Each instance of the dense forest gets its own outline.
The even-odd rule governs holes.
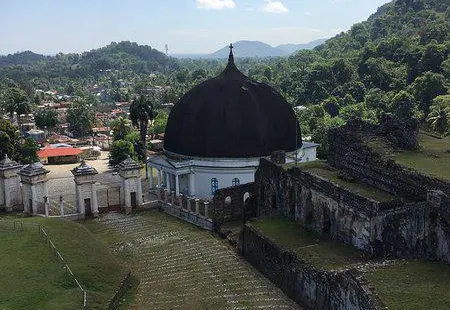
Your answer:
[[[376,123],[381,113],[388,112],[400,117],[414,117],[420,120],[422,126],[444,136],[449,132],[450,105],[449,86],[450,62],[448,57],[450,44],[450,8],[448,0],[396,0],[380,7],[367,21],[353,25],[349,31],[341,33],[312,50],[303,50],[290,57],[266,58],[242,58],[237,60],[237,66],[250,77],[274,86],[297,109],[304,136],[311,136],[313,140],[322,144],[320,155],[324,156],[326,152],[328,128],[342,124],[351,117],[360,117]],[[150,47],[128,42],[112,43],[106,47],[79,54],[60,54],[49,57],[26,52],[0,57],[0,99],[5,103],[8,89],[12,87],[20,88],[32,99],[35,89],[53,90],[70,95],[85,95],[88,88],[100,85],[108,90],[108,96],[101,97],[104,102],[126,100],[143,89],[157,86],[162,88],[162,94],[159,99],[164,102],[175,102],[192,86],[220,73],[225,66],[227,60],[200,59],[196,60],[172,58]],[[125,86],[121,81],[129,82]]]

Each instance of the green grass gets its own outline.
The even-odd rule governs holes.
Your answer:
[[[338,177],[338,171],[328,166],[325,162],[321,161],[312,161],[314,162],[303,163],[298,165],[299,168],[306,171],[326,179],[344,188],[354,192],[360,195],[380,202],[384,202],[391,201],[394,197],[388,193],[374,187],[369,186],[355,181],[349,181],[342,179]]]
[[[0,279],[0,309],[80,309],[82,304],[81,291],[64,271],[63,264],[59,261],[50,247],[37,232],[37,228],[30,223],[40,224],[44,228],[87,293],[89,309],[104,309],[108,301],[113,295],[121,279],[125,273],[125,268],[109,253],[107,248],[92,235],[88,230],[78,223],[62,221],[58,219],[40,218],[26,218],[20,219],[8,217],[0,218],[3,228],[0,232],[0,264],[2,272]],[[22,232],[11,232],[13,220],[24,222],[26,230]]]
[[[296,253],[299,257],[317,268],[325,270],[332,270],[344,268],[359,262],[365,261],[366,259],[363,253],[351,247],[339,243],[326,240],[320,240],[319,236],[315,233],[307,230],[296,222],[285,218],[263,218],[252,222],[252,225],[262,232],[267,237],[284,248]]]
[[[396,152],[390,156],[397,162],[407,167],[426,174],[448,181],[450,181],[450,136],[440,139],[421,133],[419,135],[420,150],[416,151],[412,151]]]
[[[430,310],[445,310],[450,309],[450,267],[444,263],[416,261],[399,261],[391,266],[377,269],[366,273],[366,277],[374,287],[375,291],[390,310],[401,310],[405,309],[412,310],[421,310],[425,309]]]

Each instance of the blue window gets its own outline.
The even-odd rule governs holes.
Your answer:
[[[212,178],[211,181],[211,190],[212,194],[216,194],[215,193],[218,189],[218,182],[217,178]]]
[[[234,178],[232,181],[232,186],[236,186],[240,185],[240,180],[238,178]]]

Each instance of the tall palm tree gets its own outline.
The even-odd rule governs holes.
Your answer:
[[[140,95],[132,101],[130,108],[130,118],[133,125],[138,127],[140,132],[140,139],[142,144],[141,159],[144,160],[146,159],[146,149],[147,151],[146,142],[146,138],[148,127],[148,123],[156,117],[157,113],[154,107],[154,103],[150,98],[146,96]]]
[[[442,134],[446,133],[449,127],[448,123],[450,119],[450,107],[447,102],[441,101],[443,102],[436,102],[436,104],[431,105],[430,109],[430,113],[428,114],[427,121],[430,125],[434,131]]]

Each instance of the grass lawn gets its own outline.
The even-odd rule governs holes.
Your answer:
[[[344,188],[352,191],[360,195],[380,202],[384,202],[392,200],[394,197],[388,193],[374,187],[369,186],[361,183],[344,180],[338,177],[338,171],[329,167],[324,161],[311,161],[313,162],[301,163],[296,166],[301,169],[309,172],[316,175],[324,178]],[[285,168],[293,167],[293,164],[288,164]]]
[[[368,272],[366,276],[373,286],[375,291],[390,310],[401,310],[405,309],[414,310],[445,310],[450,309],[450,267],[444,263],[416,261],[398,261],[394,265]]]
[[[30,222],[39,224],[45,229],[78,280],[87,292],[89,309],[104,309],[108,301],[113,295],[126,271],[119,261],[110,254],[104,244],[100,242],[84,227],[78,223],[46,218],[17,218],[5,217],[0,219],[0,264],[1,268],[0,287],[0,309],[80,309],[82,305],[82,294],[78,287],[64,271],[63,265],[57,258],[50,247],[38,233],[35,226],[32,230]],[[11,231],[13,220],[25,223],[26,231]]]
[[[319,236],[315,233],[305,229],[299,224],[294,221],[284,218],[263,218],[252,222],[252,225],[261,231],[266,237],[287,249],[296,253],[298,257],[318,268],[325,270],[333,270],[343,268],[352,264],[365,261],[366,259],[363,253],[351,247],[335,242],[324,240],[320,240]]]
[[[450,181],[450,136],[440,139],[421,133],[419,134],[420,150],[418,151],[410,151],[398,152],[391,155],[395,161],[405,166],[426,174],[448,181]]]

